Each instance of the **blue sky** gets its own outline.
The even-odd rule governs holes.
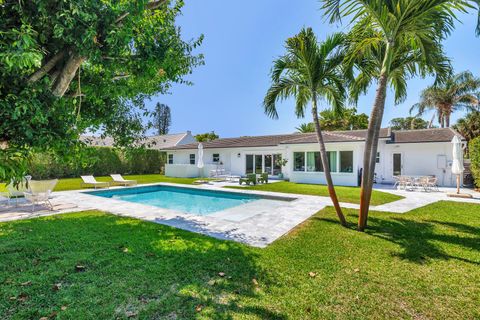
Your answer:
[[[269,86],[269,73],[273,60],[284,52],[284,40],[297,33],[303,27],[312,27],[320,39],[324,39],[330,33],[343,30],[345,26],[328,24],[324,21],[318,0],[258,0],[236,1],[214,0],[187,0],[182,15],[178,20],[184,39],[190,39],[204,33],[205,39],[198,51],[205,55],[205,66],[198,67],[186,78],[193,82],[194,86],[174,85],[170,94],[155,97],[147,104],[152,106],[158,101],[170,105],[172,112],[171,133],[191,130],[194,134],[213,130],[222,137],[284,133],[293,132],[300,123],[310,121],[310,118],[297,119],[293,113],[293,101],[286,101],[279,105],[279,120],[272,120],[265,116],[262,109],[262,101],[265,93]],[[475,38],[476,15],[472,13],[460,16],[461,20],[452,36],[445,42],[446,51],[456,71],[470,70],[475,74],[480,75],[479,68],[480,38]],[[416,78],[409,81],[408,98],[403,104],[395,106],[390,92],[387,101],[383,125],[386,126],[391,118],[408,115],[408,109],[417,101],[420,91],[433,80]],[[361,98],[358,104],[358,110],[369,115],[374,95],[374,87],[370,92]],[[462,114],[454,115],[454,121]]]

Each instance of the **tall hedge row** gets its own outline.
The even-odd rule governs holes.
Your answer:
[[[474,182],[477,188],[480,188],[480,137],[479,137],[472,139],[469,144],[469,151],[471,163],[471,170],[474,180]]]
[[[166,159],[166,153],[156,150],[131,150],[125,151],[117,149],[105,147],[88,147],[81,155],[75,156],[67,163],[55,158],[53,155],[46,153],[35,153],[29,163],[28,174],[35,179],[78,177],[81,175],[94,175],[99,176],[108,175],[113,173],[126,174],[149,174],[160,173],[164,166]]]

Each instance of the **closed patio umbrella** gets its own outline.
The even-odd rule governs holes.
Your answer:
[[[460,194],[460,176],[463,172],[464,171],[463,160],[463,153],[462,142],[458,136],[456,136],[452,139],[451,143],[453,144],[453,157],[452,170],[451,168],[452,174],[458,175],[457,176],[457,194]]]
[[[203,144],[201,143],[199,143],[198,148],[198,157],[197,166],[200,170],[201,169],[204,167],[203,156]]]

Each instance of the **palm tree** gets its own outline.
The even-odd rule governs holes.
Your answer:
[[[384,112],[387,90],[389,86],[394,90],[396,103],[403,101],[406,96],[407,80],[416,75],[424,76],[428,74],[436,75],[436,83],[444,81],[445,75],[451,72],[450,64],[444,53],[441,41],[454,30],[455,12],[464,11],[474,7],[472,2],[465,0],[430,0],[426,1],[400,0],[321,0],[326,15],[332,23],[344,18],[349,19],[352,25],[348,38],[349,43],[344,63],[352,70],[347,74],[351,81],[351,95],[354,100],[368,89],[372,81],[376,82],[377,89],[368,127],[364,153],[360,211],[359,215],[358,230],[363,231],[366,227],[374,177],[375,161],[378,146],[379,134]],[[479,0],[473,1],[478,4]]]
[[[276,60],[271,72],[272,85],[268,90],[264,99],[264,109],[266,114],[273,118],[278,118],[276,103],[280,100],[293,96],[296,100],[295,113],[298,117],[304,117],[308,104],[311,103],[311,112],[320,149],[320,155],[329,192],[337,214],[343,227],[347,225],[345,218],[340,207],[333,183],[327,158],[326,148],[324,143],[318,116],[318,102],[323,101],[329,103],[335,111],[340,112],[344,105],[345,95],[344,82],[340,68],[343,58],[339,51],[344,39],[343,34],[338,33],[331,36],[322,43],[318,43],[316,36],[311,28],[303,29],[298,35],[287,39],[285,47],[288,52]]]
[[[453,128],[459,132],[468,142],[473,139],[480,136],[480,111],[473,111],[468,114],[463,118],[459,119]]]
[[[301,125],[295,128],[299,133],[310,133],[315,132],[315,127],[313,123],[302,123]]]
[[[475,77],[470,71],[465,71],[458,74],[450,76],[445,83],[431,86],[422,91],[420,101],[410,109],[410,113],[417,109],[417,116],[421,116],[427,111],[434,110],[440,124],[442,128],[446,127],[450,127],[450,118],[452,113],[461,109],[471,111],[478,109],[479,100],[477,95],[480,88],[480,79]]]

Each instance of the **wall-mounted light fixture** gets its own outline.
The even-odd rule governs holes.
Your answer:
[[[237,157],[240,158],[241,157],[241,153],[237,153]]]

